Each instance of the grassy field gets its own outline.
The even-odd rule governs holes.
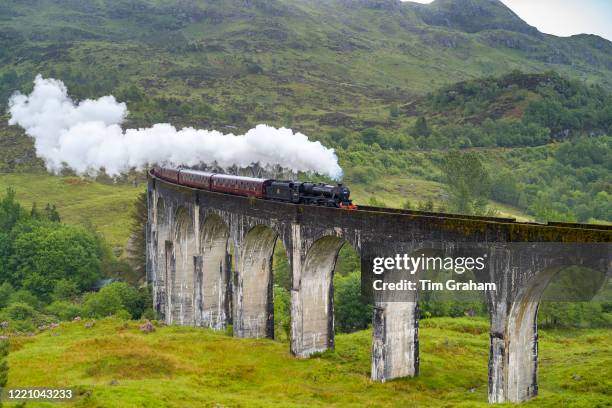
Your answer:
[[[35,201],[39,209],[44,208],[47,203],[55,204],[62,219],[65,223],[80,224],[92,224],[101,232],[112,246],[125,247],[129,233],[130,214],[132,210],[134,198],[144,189],[144,185],[139,186],[104,184],[76,177],[59,177],[42,174],[1,174],[0,179],[0,195],[4,195],[7,188],[12,187],[16,192],[18,201],[29,210]]]
[[[370,197],[374,196],[388,207],[401,208],[407,199],[410,203],[413,209],[417,209],[419,203],[432,199],[436,211],[448,199],[448,195],[445,191],[445,187],[442,183],[411,177],[402,177],[390,176],[376,180],[370,184],[366,185],[358,184],[350,184],[351,194],[356,203],[367,204]],[[519,221],[533,221],[533,218],[516,208],[502,203],[491,201],[490,208],[497,210],[497,216],[515,218]]]
[[[29,337],[14,337],[9,361],[10,370],[8,387],[37,386],[73,387],[78,389],[79,399],[63,406],[111,407],[274,406],[328,406],[485,407],[487,398],[488,323],[484,320],[440,318],[422,321],[421,340],[421,375],[417,378],[375,383],[369,380],[371,336],[370,330],[337,336],[336,350],[307,360],[298,360],[290,356],[287,343],[264,339],[239,339],[205,329],[181,327],[162,327],[150,334],[140,333],[137,322],[125,322],[110,318],[96,322],[93,328],[85,329],[85,322],[62,323],[59,328]],[[609,407],[612,372],[612,334],[604,330],[576,330],[572,331],[541,331],[540,336],[540,396],[523,406],[530,407]]]

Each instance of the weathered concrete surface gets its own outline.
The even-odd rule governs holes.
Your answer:
[[[416,315],[417,309],[415,302],[380,302],[375,305],[373,324],[372,363],[372,379],[383,382],[387,379],[413,376],[418,375],[419,366],[418,345],[418,319]]]
[[[198,308],[198,319],[196,325],[217,329],[224,329],[228,323],[230,312],[230,275],[231,259],[228,255],[228,247],[229,231],[223,220],[218,216],[213,214],[207,217],[202,226],[200,236],[201,242],[200,250],[207,256],[201,256],[199,260],[201,264],[201,277],[198,283],[200,298],[196,304]]]
[[[177,212],[176,219],[176,225],[173,243],[173,252],[172,257],[174,264],[170,277],[171,283],[171,291],[170,302],[172,306],[169,314],[170,318],[169,323],[176,323],[182,325],[190,325],[194,323],[194,291],[195,269],[195,262],[194,258],[198,253],[196,246],[197,240],[193,220],[194,215],[191,213],[191,209],[180,207]]]
[[[344,242],[341,238],[334,236],[326,236],[319,239],[311,245],[301,265],[301,270],[299,276],[294,276],[292,307],[295,311],[294,315],[300,317],[292,322],[294,342],[292,351],[297,356],[306,357],[314,353],[323,351],[334,347],[334,330],[333,287],[332,282],[334,269],[339,251]]]
[[[235,307],[234,328],[234,334],[238,337],[250,337],[255,338],[266,337],[273,338],[273,304],[272,257],[277,235],[270,227],[259,225],[249,230],[244,238],[236,247],[240,255],[237,261],[237,268],[235,272],[235,279],[234,302]]]
[[[358,211],[295,205],[233,196],[185,188],[151,177],[149,183],[149,221],[147,227],[147,276],[153,285],[154,305],[168,323],[203,326],[221,330],[233,319],[234,336],[243,337],[273,337],[273,294],[271,260],[277,238],[282,241],[288,257],[291,270],[291,352],[300,358],[334,347],[333,292],[333,273],[338,252],[342,245],[350,245],[361,255],[362,283],[366,289],[372,280],[372,262],[375,257],[429,250],[452,254],[460,243],[479,243],[496,251],[495,243],[536,242],[611,242],[612,234],[610,228],[575,225],[549,225],[523,224],[504,219],[460,216],[363,207]],[[610,246],[605,246],[598,254],[586,256],[569,248],[545,252],[500,248],[487,275],[479,278],[498,284],[498,290],[486,297],[492,321],[489,366],[489,401],[494,402],[510,401],[519,402],[537,394],[537,304],[554,271],[563,266],[581,264],[610,273]],[[418,312],[416,298],[396,302],[374,298],[372,353],[372,378],[377,381],[419,374]],[[229,247],[233,247],[235,271],[231,271]]]

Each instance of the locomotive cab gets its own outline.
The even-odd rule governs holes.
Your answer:
[[[282,181],[270,180],[266,185],[266,198],[274,200],[283,201],[287,201],[295,203],[300,203],[300,187],[301,183],[297,182],[289,181]]]

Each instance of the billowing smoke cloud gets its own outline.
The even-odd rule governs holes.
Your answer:
[[[20,125],[34,140],[38,156],[44,159],[50,172],[58,172],[66,165],[80,174],[96,174],[102,167],[110,176],[116,176],[133,168],[142,169],[154,163],[193,166],[203,163],[227,168],[233,166],[244,168],[256,163],[262,166],[280,166],[286,169],[324,174],[336,179],[341,178],[342,172],[333,149],[326,148],[319,142],[310,141],[306,135],[284,128],[278,129],[265,125],[258,125],[243,135],[223,134],[219,132],[190,128],[177,129],[168,123],[156,124],[149,128],[123,130],[120,125],[126,118],[128,111],[125,103],[120,103],[112,96],[105,96],[95,100],[86,100],[76,103],[69,98],[67,89],[61,81],[53,79],[45,79],[38,75],[34,82],[34,88],[30,96],[17,93],[9,99],[10,125]]]

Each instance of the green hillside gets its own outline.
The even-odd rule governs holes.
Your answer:
[[[263,339],[241,339],[204,329],[180,327],[158,327],[154,333],[144,335],[138,328],[139,322],[124,322],[114,319],[98,320],[92,328],[85,328],[85,322],[61,323],[60,327],[29,337],[13,337],[8,386],[35,386],[76,387],[79,397],[65,407],[151,407],[252,406],[305,407],[320,406],[487,407],[487,361],[489,345],[488,323],[483,319],[455,318],[423,319],[420,329],[420,377],[375,383],[369,379],[371,340],[371,330],[336,336],[336,349],[306,360],[291,358],[286,342]],[[610,330],[590,330],[567,331],[540,330],[539,396],[523,406],[528,407],[585,407],[606,406],[609,401],[612,356]],[[33,407],[46,405],[27,403]]]
[[[76,177],[56,177],[44,174],[0,174],[0,196],[4,196],[7,188],[15,189],[17,200],[29,211],[34,202],[40,210],[48,204],[55,205],[63,222],[71,224],[79,224],[92,225],[103,234],[106,240],[121,253],[124,249],[129,237],[129,228],[135,197],[145,189],[144,185],[137,186],[122,184],[106,184]]]
[[[304,0],[205,1],[147,0],[98,0],[85,2],[72,0],[5,0],[0,7],[0,104],[16,89],[27,89],[36,73],[63,79],[75,97],[82,98],[111,93],[130,103],[133,125],[164,121],[225,129],[228,124],[243,130],[259,122],[296,124],[301,130],[315,130],[323,126],[350,125],[357,128],[387,123],[389,106],[406,103],[418,96],[454,82],[510,72],[515,69],[536,73],[552,69],[566,76],[612,89],[612,43],[596,36],[553,37],[528,26],[498,0],[439,0],[427,6],[395,0],[324,1]]]
[[[422,99],[402,107],[406,116],[418,116],[428,118],[432,125],[438,125],[439,133],[450,135],[462,130],[472,137],[468,146],[457,144],[450,136],[445,147],[463,147],[496,145],[506,147],[544,144],[556,140],[568,139],[580,134],[594,136],[612,133],[612,95],[599,86],[587,86],[577,81],[569,80],[553,72],[538,74],[524,74],[518,71],[506,75],[459,82],[432,92]],[[478,131],[488,134],[478,136]]]

